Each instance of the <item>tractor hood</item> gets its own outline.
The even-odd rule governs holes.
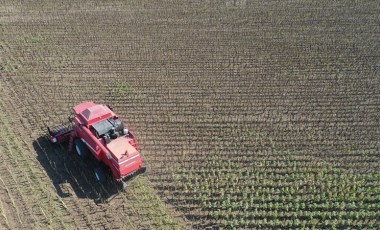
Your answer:
[[[142,165],[142,161],[139,152],[135,149],[137,148],[133,147],[131,143],[132,139],[126,136],[121,136],[107,144],[107,147],[110,151],[113,156],[112,162],[120,171],[120,175],[123,176],[128,174],[136,170]]]

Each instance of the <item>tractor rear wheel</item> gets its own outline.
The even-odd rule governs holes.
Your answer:
[[[95,177],[98,182],[103,183],[106,181],[106,176],[105,178],[104,172],[102,168],[103,167],[98,167],[94,169],[94,171]]]
[[[83,159],[87,158],[89,154],[89,150],[84,142],[80,139],[76,139],[75,142],[75,149],[78,156]]]

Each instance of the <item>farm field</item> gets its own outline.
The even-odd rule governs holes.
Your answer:
[[[301,229],[380,229],[380,16],[380,5],[373,1],[258,1],[254,0],[134,1],[51,1],[0,0],[0,229],[235,229]],[[94,162],[80,160],[74,153],[68,153],[66,145],[52,146],[46,137],[46,127],[66,121],[72,107],[85,100],[109,104],[135,131],[144,161],[148,167],[148,176],[134,179],[125,192],[118,191],[112,180],[102,185],[97,183],[91,169]]]

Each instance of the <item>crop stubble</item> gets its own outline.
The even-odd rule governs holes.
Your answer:
[[[48,1],[39,5],[5,4],[1,23],[3,28],[1,51],[5,56],[1,81],[3,92],[9,95],[7,104],[21,121],[20,134],[29,144],[42,135],[42,129],[47,124],[64,120],[71,106],[83,100],[94,100],[111,104],[136,130],[150,172],[148,177],[163,201],[183,215],[195,229],[217,225],[227,227],[276,228],[314,226],[319,228],[346,227],[351,226],[355,228],[378,226],[379,212],[379,159],[379,29],[378,6],[372,2],[286,1],[198,1],[184,2],[179,8],[178,1],[100,2],[73,2],[67,5],[56,5]],[[136,200],[128,201],[132,196],[116,197],[121,201],[100,207],[77,195],[62,199],[69,208],[56,210],[58,216],[80,214],[72,224],[78,227],[101,228],[134,226],[149,228],[153,226],[151,218],[137,210],[127,214],[119,214],[121,210],[129,210]],[[77,169],[85,166],[66,156],[60,156],[64,149],[54,150],[42,141],[42,147],[30,148],[24,152],[33,160],[33,151],[43,152],[43,159],[52,162],[63,161],[66,166],[58,166],[52,182],[62,182],[72,178],[79,180],[69,184],[95,198],[102,190],[93,185],[90,174]],[[31,206],[24,197],[17,206]],[[141,218],[147,222],[140,226],[135,222]],[[45,174],[40,183],[48,183],[49,179]],[[42,170],[35,161],[31,168]],[[40,223],[43,219],[29,215]],[[0,223],[8,224],[6,218]]]

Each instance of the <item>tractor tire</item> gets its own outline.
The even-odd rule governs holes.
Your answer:
[[[98,167],[94,169],[94,172],[96,180],[100,183],[104,183],[106,180],[106,176],[105,178],[104,172],[102,168],[103,167]]]
[[[89,154],[89,150],[84,142],[80,139],[76,139],[75,142],[75,149],[77,154],[80,158],[85,159],[87,158]]]

